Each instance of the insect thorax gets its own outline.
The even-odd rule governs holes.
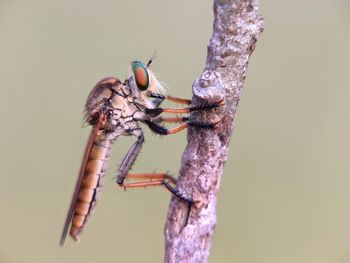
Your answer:
[[[137,120],[141,120],[144,116],[144,108],[148,107],[147,102],[147,98],[142,94],[133,89],[132,85],[129,85],[129,81],[122,83],[118,79],[110,77],[103,79],[95,85],[88,98],[86,105],[86,119],[91,125],[95,124],[101,114],[107,117],[102,128],[105,133],[111,133],[129,135],[134,130],[139,128]]]

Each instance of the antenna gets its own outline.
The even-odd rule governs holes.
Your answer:
[[[158,54],[157,55],[157,50],[155,50],[152,55],[147,64],[146,63],[146,67],[149,67],[153,61],[157,56]]]

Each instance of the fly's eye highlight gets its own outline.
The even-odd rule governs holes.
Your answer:
[[[149,76],[146,65],[143,63],[139,61],[136,61],[132,62],[132,68],[134,76],[135,81],[137,86],[139,90],[143,91],[147,89],[149,86]]]

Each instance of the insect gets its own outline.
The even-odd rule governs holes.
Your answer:
[[[154,58],[150,58],[147,64],[140,61],[132,61],[131,66],[132,75],[122,83],[118,78],[112,77],[104,78],[95,85],[88,97],[85,108],[85,122],[93,126],[85,151],[76,185],[61,237],[60,244],[64,244],[68,231],[71,237],[77,241],[89,217],[93,211],[101,195],[108,160],[110,156],[112,145],[120,135],[133,136],[137,139],[123,159],[118,169],[117,184],[125,189],[150,186],[163,186],[181,200],[189,204],[193,202],[191,198],[185,196],[176,190],[176,180],[171,176],[165,173],[139,174],[128,174],[141,149],[144,139],[144,135],[140,123],[146,124],[154,133],[162,135],[174,134],[191,126],[203,128],[213,128],[215,124],[197,121],[192,121],[187,117],[162,117],[162,113],[182,114],[197,110],[211,109],[223,104],[221,102],[196,106],[191,106],[191,100],[167,96],[163,87],[149,68]],[[164,99],[189,106],[176,109],[159,107]],[[179,126],[169,130],[162,123],[179,123]],[[125,178],[142,180],[137,182],[125,182]]]

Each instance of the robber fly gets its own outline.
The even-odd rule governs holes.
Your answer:
[[[191,204],[192,199],[183,195],[175,188],[176,180],[166,173],[138,174],[128,174],[141,149],[144,139],[144,135],[139,123],[145,123],[155,134],[166,135],[173,134],[192,126],[203,128],[212,128],[215,124],[196,121],[190,121],[188,117],[163,117],[160,113],[170,113],[177,114],[188,113],[195,110],[209,109],[219,106],[221,102],[196,106],[191,106],[191,100],[182,99],[166,95],[163,87],[149,68],[153,59],[146,64],[140,61],[132,61],[131,66],[132,75],[122,83],[118,78],[112,77],[104,78],[95,85],[88,97],[85,108],[85,121],[93,127],[87,144],[73,196],[63,230],[60,243],[63,246],[69,229],[70,236],[77,241],[81,232],[99,200],[104,182],[105,173],[112,145],[119,136],[123,135],[136,137],[136,141],[131,147],[123,159],[118,170],[117,184],[125,189],[150,186],[163,186],[182,201]],[[175,109],[158,107],[165,99],[188,106],[184,108]],[[179,126],[168,130],[162,123],[179,123]],[[142,180],[138,182],[125,183],[125,178]]]

